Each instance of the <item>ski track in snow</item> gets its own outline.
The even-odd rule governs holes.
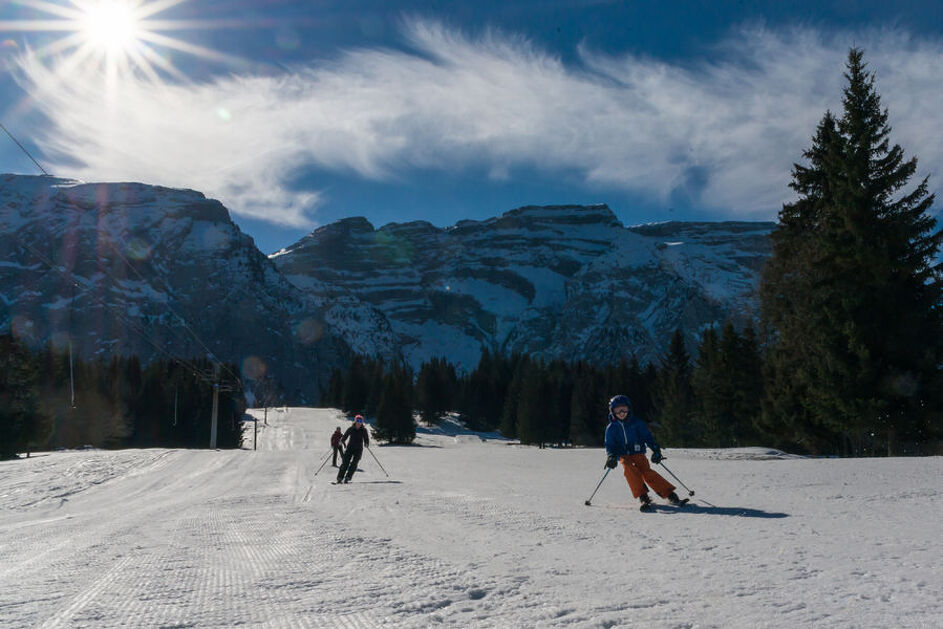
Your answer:
[[[658,505],[654,514],[640,514],[619,471],[611,472],[587,508],[583,503],[602,476],[603,451],[539,449],[446,434],[420,434],[417,447],[372,447],[390,478],[366,451],[352,485],[331,485],[336,469],[324,463],[332,428],[347,425],[337,411],[318,409],[288,409],[268,412],[269,426],[260,424],[259,451],[153,450],[55,452],[0,464],[0,627],[415,627],[943,627],[943,570],[938,563],[942,458],[832,460],[795,458],[766,449],[666,450],[669,467],[697,492],[687,508]]]

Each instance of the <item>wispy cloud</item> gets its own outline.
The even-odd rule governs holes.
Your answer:
[[[739,29],[699,60],[680,65],[637,56],[612,56],[584,46],[579,64],[569,65],[527,40],[493,30],[473,37],[431,21],[413,20],[405,26],[413,53],[378,48],[355,50],[275,76],[230,76],[199,84],[124,83],[110,96],[80,74],[54,80],[52,70],[29,56],[21,61],[21,81],[53,124],[39,139],[45,153],[61,159],[55,172],[89,180],[138,180],[205,191],[238,213],[291,226],[311,225],[320,197],[317,192],[300,192],[292,184],[298,173],[318,169],[376,180],[407,178],[417,169],[452,170],[482,166],[499,179],[520,166],[556,173],[567,170],[586,183],[644,194],[667,203],[678,197],[724,216],[773,217],[788,193],[791,164],[799,159],[826,108],[839,109],[843,64],[850,44],[863,46],[895,129],[892,139],[920,158],[920,173],[943,173],[943,114],[938,105],[943,95],[943,40],[915,40],[896,30],[834,35],[802,28],[776,32],[760,27]]]

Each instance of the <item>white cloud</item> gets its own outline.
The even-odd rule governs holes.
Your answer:
[[[678,65],[636,56],[612,56],[584,47],[580,66],[569,66],[526,40],[491,31],[474,38],[438,24],[416,19],[406,29],[415,53],[363,48],[276,76],[231,76],[200,84],[154,86],[143,82],[123,82],[110,97],[81,73],[67,75],[51,88],[51,71],[32,58],[22,60],[22,81],[53,125],[40,140],[45,153],[63,158],[55,172],[90,180],[137,180],[205,191],[238,213],[292,226],[309,226],[320,195],[291,189],[290,183],[299,170],[315,168],[373,179],[408,178],[415,168],[450,170],[483,165],[493,178],[513,177],[513,167],[526,166],[549,172],[571,171],[588,182],[648,195],[667,203],[677,194],[697,205],[718,210],[718,216],[773,217],[788,193],[791,164],[799,159],[826,108],[839,109],[843,66],[849,45],[863,46],[895,129],[891,139],[921,158],[920,173],[939,173],[943,164],[943,112],[938,108],[943,84],[943,42],[911,39],[897,31],[828,35],[802,28],[778,33],[761,28],[739,29],[701,60]]]

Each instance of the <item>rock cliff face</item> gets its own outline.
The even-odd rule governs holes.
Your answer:
[[[194,191],[169,189],[139,184],[82,184],[53,177],[0,176],[0,332],[10,331],[35,345],[50,343],[64,348],[71,338],[74,353],[85,358],[136,354],[144,359],[209,357],[236,364],[246,376],[258,379],[267,374],[282,384],[285,393],[295,400],[316,400],[333,367],[347,360],[351,350],[339,335],[332,333],[322,310],[289,284],[247,236],[240,231],[221,204]]]
[[[524,207],[485,221],[462,221],[444,230],[424,222],[386,225],[377,230],[363,218],[346,219],[324,227],[272,257],[287,279],[314,298],[325,299],[332,293],[353,296],[383,313],[389,322],[397,346],[414,366],[433,356],[443,356],[464,367],[474,367],[483,348],[504,352],[520,351],[547,358],[583,358],[603,363],[634,355],[644,362],[660,357],[675,327],[685,329],[691,349],[701,328],[730,318],[742,322],[756,316],[756,290],[760,268],[770,253],[771,223],[666,223],[625,228],[606,205],[584,206]]]
[[[318,229],[295,244],[266,258],[232,221],[225,207],[197,192],[129,183],[85,184],[56,178],[0,175],[0,333],[11,332],[33,344],[71,345],[83,357],[138,354],[142,359],[210,357],[238,365],[244,376],[257,380],[267,375],[278,382],[290,401],[316,402],[333,368],[346,365],[353,352],[407,360],[416,367],[433,356],[445,357],[464,370],[474,368],[484,347],[497,352],[524,352],[545,358],[584,359],[604,363],[635,355],[644,363],[661,357],[675,328],[682,327],[692,350],[702,329],[730,318],[741,322],[756,317],[756,289],[761,266],[770,253],[771,223],[667,223],[625,228],[606,205],[524,207],[484,221],[462,221],[443,229],[422,221],[375,228],[363,218],[348,218]]]

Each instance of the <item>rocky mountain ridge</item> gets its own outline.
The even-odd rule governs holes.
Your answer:
[[[331,294],[353,295],[381,311],[389,322],[399,348],[412,365],[440,355],[465,368],[474,367],[483,348],[498,352],[522,352],[546,358],[578,358],[608,363],[634,354],[642,363],[659,358],[676,327],[684,330],[692,347],[703,327],[730,319],[742,323],[757,315],[756,290],[761,266],[770,253],[771,223],[669,223],[624,227],[607,205],[523,207],[484,221],[461,221],[449,228],[438,228],[426,222],[394,223],[376,229],[363,217],[345,219],[318,229],[271,258],[289,281],[314,298],[325,299]]]
[[[0,185],[0,332],[12,332],[33,344],[71,345],[83,358],[137,353],[142,359],[207,356],[236,364],[249,380],[274,379],[290,400],[315,402],[332,368],[345,365],[354,352],[406,360],[414,366],[433,356],[444,356],[462,369],[473,369],[483,348],[504,352],[526,352],[545,358],[587,359],[603,363],[634,355],[644,362],[660,357],[674,328],[681,327],[693,344],[701,328],[730,318],[742,322],[755,316],[758,272],[769,253],[772,223],[663,223],[625,228],[606,205],[523,207],[483,221],[464,220],[444,229],[422,221],[373,227],[365,218],[348,218],[324,226],[268,258],[232,221],[225,207],[197,192],[131,183],[86,184],[50,177],[2,175]]]
[[[246,378],[260,382],[268,376],[278,382],[285,394],[298,401],[316,401],[334,366],[349,359],[350,349],[340,336],[331,333],[320,308],[305,299],[233,223],[225,206],[196,192],[130,183],[88,184],[50,177],[3,175],[0,184],[0,332],[10,332],[34,346],[51,344],[63,350],[71,343],[74,354],[89,359],[114,355],[138,355],[146,362],[156,358],[187,360],[198,356],[236,365]]]

